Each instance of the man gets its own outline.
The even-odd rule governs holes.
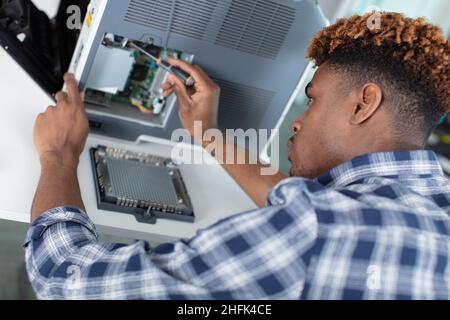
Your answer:
[[[291,179],[280,175],[268,177],[260,176],[261,165],[224,165],[226,169],[261,208],[226,219],[197,234],[194,238],[152,248],[142,241],[130,246],[98,243],[94,226],[85,213],[76,174],[79,156],[83,149],[88,132],[87,119],[75,79],[68,74],[65,78],[69,92],[56,94],[57,108],[51,107],[36,120],[35,143],[41,159],[42,173],[32,210],[33,225],[25,242],[27,267],[30,279],[39,298],[144,299],[450,299],[450,183],[444,176],[435,154],[422,150],[428,137],[442,115],[450,109],[450,46],[440,30],[421,19],[413,20],[396,13],[382,13],[380,30],[369,30],[367,22],[370,15],[352,17],[340,21],[317,34],[310,45],[308,56],[320,67],[305,92],[309,98],[309,110],[294,122],[289,154],[292,164]],[[195,89],[189,89],[173,76],[164,88],[166,96],[175,92],[179,100],[182,123],[192,134],[194,121],[202,121],[204,130],[216,127],[220,90],[199,67],[172,59],[171,63],[189,72],[196,82]]]

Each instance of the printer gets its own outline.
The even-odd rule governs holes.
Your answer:
[[[144,137],[170,140],[173,132],[181,127],[176,96],[162,97],[160,88],[168,74],[143,51],[161,59],[171,57],[197,64],[221,87],[219,118],[220,129],[264,129],[268,131],[275,129],[287,112],[306,71],[310,65],[305,56],[308,45],[314,34],[328,23],[315,0],[100,0],[83,1],[61,0],[58,16],[51,21],[28,0],[0,0],[0,43],[50,96],[63,87],[62,76],[67,70],[76,75],[81,90],[85,90],[85,105],[89,118],[92,133],[134,143]],[[125,211],[136,215],[137,219],[154,222],[154,215],[177,219],[184,214],[183,221],[193,221],[194,217],[191,203],[181,175],[170,159],[161,159],[139,154],[99,147],[93,154],[93,172],[97,171],[96,184],[99,209]],[[160,190],[142,182],[145,187],[138,190],[142,195],[139,199],[128,196],[117,196],[117,190],[137,189],[125,178],[133,172],[138,180],[145,176],[147,180],[158,177],[159,185],[172,185],[170,193],[161,194]],[[81,30],[72,30],[67,22],[72,21],[77,9],[84,19],[80,20]],[[148,194],[159,195],[160,201],[140,201]],[[134,162],[133,169],[124,162],[131,158]],[[258,150],[258,156],[267,151],[266,147]],[[118,168],[114,173],[108,172],[113,167]],[[154,169],[162,164],[164,169]]]
[[[62,1],[67,6],[59,11],[67,18],[68,4],[81,5],[85,17],[81,32],[77,33],[69,65],[63,66],[76,75],[82,90],[86,90],[86,106],[93,133],[135,142],[141,136],[151,136],[169,140],[173,131],[181,126],[178,116],[176,96],[159,103],[159,86],[165,77],[153,62],[146,63],[145,57],[128,48],[121,48],[121,41],[133,41],[159,56],[167,55],[193,62],[203,68],[221,88],[219,123],[221,129],[274,129],[290,106],[291,99],[308,64],[305,57],[308,44],[314,34],[326,25],[326,20],[315,0],[94,0],[90,1]],[[18,36],[29,33],[31,37],[41,32],[45,23],[36,20],[38,11],[30,0],[3,1],[0,10],[0,41],[24,68],[44,85],[50,95],[60,83],[64,69],[51,76],[52,68],[37,67],[43,59],[35,58],[42,54],[42,40],[35,37],[33,45],[26,53],[22,48],[29,40],[18,40]],[[48,32],[61,35],[60,41],[75,37],[62,20]],[[60,55],[51,59],[58,60]],[[16,8],[10,8],[16,2]]]

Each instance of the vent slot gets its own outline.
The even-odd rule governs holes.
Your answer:
[[[215,43],[219,45],[262,57],[272,59],[276,58],[292,26],[295,19],[295,9],[290,7],[267,0],[233,0],[229,11],[220,30]]]
[[[219,112],[220,126],[221,129],[242,129],[247,130],[253,128],[257,129],[262,120],[273,101],[275,94],[275,92],[226,81],[218,79],[213,79],[221,88],[220,108]]]
[[[218,0],[181,0],[183,1],[178,1],[175,10],[171,27],[171,31],[178,34],[194,38],[200,40],[204,38],[208,26],[215,9],[218,3]]]
[[[126,13],[125,21],[143,26],[157,29],[163,31],[167,31],[169,26],[170,19],[172,8],[172,0],[130,0],[130,3]]]
[[[131,0],[125,17],[125,21],[136,24],[157,29],[163,31],[170,31],[174,33],[194,38],[200,40],[204,38],[206,30],[219,0],[177,0],[174,10],[172,22],[171,20],[172,10],[174,0]]]
[[[276,59],[295,20],[296,9],[268,0],[233,0],[229,1],[217,0],[177,0],[173,9],[174,0],[130,0],[129,6],[126,13],[125,21],[136,24],[193,38],[261,57],[271,59]]]

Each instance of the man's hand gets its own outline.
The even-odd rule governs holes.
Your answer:
[[[203,133],[208,130],[217,128],[218,124],[218,113],[220,93],[220,87],[212,80],[208,76],[200,67],[188,63],[181,60],[169,59],[168,62],[172,65],[181,69],[189,73],[195,82],[194,88],[187,88],[185,84],[176,77],[172,75],[168,76],[168,81],[162,87],[165,96],[168,96],[175,92],[178,98],[180,109],[180,119],[185,129],[189,131],[192,136],[194,136],[194,123],[197,121],[202,122]]]
[[[195,82],[194,88],[187,88],[185,84],[176,77],[172,75],[168,77],[168,83],[165,83],[162,87],[165,96],[175,93],[178,97],[180,108],[180,117],[183,125],[196,140],[199,137],[194,136],[194,123],[198,121],[202,122],[202,138],[207,130],[217,128],[220,91],[219,86],[213,82],[199,66],[191,65],[181,60],[170,59],[169,63],[189,73]],[[263,207],[271,189],[286,177],[281,173],[271,176],[261,176],[261,170],[265,167],[261,163],[253,164],[241,164],[237,161],[232,164],[225,161],[229,157],[228,150],[231,147],[233,159],[250,159],[250,155],[245,151],[230,142],[230,146],[226,140],[220,153],[215,150],[214,155],[219,162],[222,163],[224,168],[253,200],[258,205]],[[204,146],[208,145],[212,141],[196,141]]]
[[[64,78],[67,89],[67,93],[59,92],[55,96],[57,103],[56,107],[52,106],[48,107],[45,113],[40,114],[36,120],[34,132],[34,142],[42,163],[44,165],[48,162],[56,161],[60,166],[75,169],[78,165],[80,155],[84,149],[89,130],[88,119],[84,107],[82,94],[79,92],[77,82],[73,75],[67,73]]]

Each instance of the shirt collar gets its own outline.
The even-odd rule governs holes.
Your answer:
[[[389,152],[373,153],[360,156],[337,167],[314,180],[324,186],[337,188],[346,186],[362,179],[372,177],[397,177],[414,176],[422,178],[436,176],[443,176],[444,174],[441,166],[435,153],[431,151],[419,150],[421,151],[411,151]]]

